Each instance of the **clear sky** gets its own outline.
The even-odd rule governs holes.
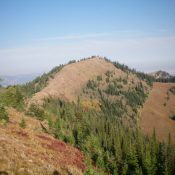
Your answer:
[[[144,71],[152,71],[161,69],[166,70],[171,72],[175,72],[175,0],[27,0],[0,0],[0,75],[4,75],[37,73],[47,71],[55,66],[73,59],[78,59],[94,55],[105,56],[112,60],[118,61],[136,69]]]

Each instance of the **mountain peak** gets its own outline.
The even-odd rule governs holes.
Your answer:
[[[49,97],[56,98],[60,98],[65,100],[74,101],[76,100],[76,97],[79,92],[83,86],[87,83],[88,80],[105,73],[108,71],[112,71],[117,70],[118,74],[122,74],[122,71],[116,68],[112,63],[107,61],[103,58],[97,56],[96,58],[95,56],[88,59],[83,60],[79,61],[69,64],[65,65],[60,71],[55,74],[53,78],[49,80],[48,85],[40,92],[36,93],[32,100],[37,101],[42,101],[42,99]]]

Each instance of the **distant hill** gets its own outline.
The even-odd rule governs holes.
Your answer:
[[[152,75],[155,79],[159,79],[162,78],[167,79],[171,77],[171,76],[168,72],[160,70],[155,72],[150,73],[150,75]]]
[[[169,73],[165,71],[159,70],[160,71],[153,72],[148,75],[150,75],[154,77],[155,79],[155,81],[160,82],[175,82],[175,76],[170,74]]]
[[[38,76],[40,75],[36,73],[37,74],[30,74],[22,75],[6,76],[0,76],[2,80],[0,83],[2,86],[7,86],[11,85],[24,84],[30,81],[31,81]]]

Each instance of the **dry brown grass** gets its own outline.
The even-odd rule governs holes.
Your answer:
[[[42,129],[39,122],[33,118],[27,117],[22,113],[18,112],[12,108],[9,108],[8,111],[10,118],[10,120],[7,126],[0,125],[0,171],[6,171],[9,175],[13,174],[26,175],[51,175],[54,170],[58,170],[62,174],[68,174],[68,172],[79,175],[85,170],[84,157],[82,153],[77,149],[59,140],[57,140],[47,134],[43,133]],[[26,125],[25,129],[19,128],[19,123],[22,117],[25,119]]]
[[[161,141],[167,141],[169,133],[171,134],[171,138],[173,143],[175,143],[175,121],[173,121],[170,117],[175,111],[175,95],[174,95],[170,92],[168,92],[171,87],[175,85],[174,83],[154,83],[153,88],[141,112],[141,128],[143,132],[149,135],[150,135],[154,132],[153,131],[155,127],[157,138]]]
[[[67,65],[59,72],[55,75],[54,79],[50,79],[49,85],[40,92],[39,92],[33,97],[32,102],[37,101],[37,102],[41,102],[43,98],[49,97],[56,98],[60,98],[66,100],[72,101],[76,101],[79,94],[82,88],[87,82],[90,79],[92,79],[98,75],[105,74],[107,70],[112,71],[116,70],[119,75],[123,73],[122,72],[121,70],[115,68],[114,65],[98,57],[94,58]]]

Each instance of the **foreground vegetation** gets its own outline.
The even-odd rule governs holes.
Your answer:
[[[68,103],[58,100],[47,99],[44,104],[44,108],[46,112],[46,116],[57,116],[55,120],[49,118],[48,120],[50,128],[55,137],[71,144],[83,151],[87,159],[88,170],[85,174],[124,174],[130,175],[141,174],[147,175],[152,174],[158,175],[163,174],[168,174],[173,175],[175,172],[175,147],[171,143],[171,137],[169,134],[169,144],[161,143],[157,140],[155,130],[153,133],[152,137],[147,137],[142,134],[138,126],[132,127],[134,128],[127,127],[123,121],[113,109],[114,107],[103,104],[100,111],[91,110],[85,111],[82,107],[80,101],[76,104],[72,103]]]
[[[33,105],[28,109],[27,113],[40,120],[47,120],[50,128],[49,133],[55,137],[73,145],[83,151],[86,156],[86,163],[88,168],[85,173],[86,175],[95,174],[125,174],[129,175],[142,174],[146,175],[153,174],[157,175],[164,174],[168,174],[173,175],[175,172],[175,147],[171,143],[171,137],[170,135],[168,144],[158,142],[156,138],[156,134],[154,131],[152,137],[147,137],[142,134],[138,126],[132,127],[127,127],[125,123],[118,114],[118,110],[114,110],[113,105],[108,105],[107,99],[103,98],[101,102],[101,110],[97,112],[96,110],[92,109],[85,110],[82,105],[79,98],[76,103],[70,103],[59,100],[50,99],[46,99],[42,107],[40,107]],[[25,129],[25,122],[21,120],[20,127]],[[12,103],[4,105],[11,105],[17,109],[19,105]],[[1,107],[1,113],[6,113],[4,107]],[[19,104],[22,104],[22,98]]]

